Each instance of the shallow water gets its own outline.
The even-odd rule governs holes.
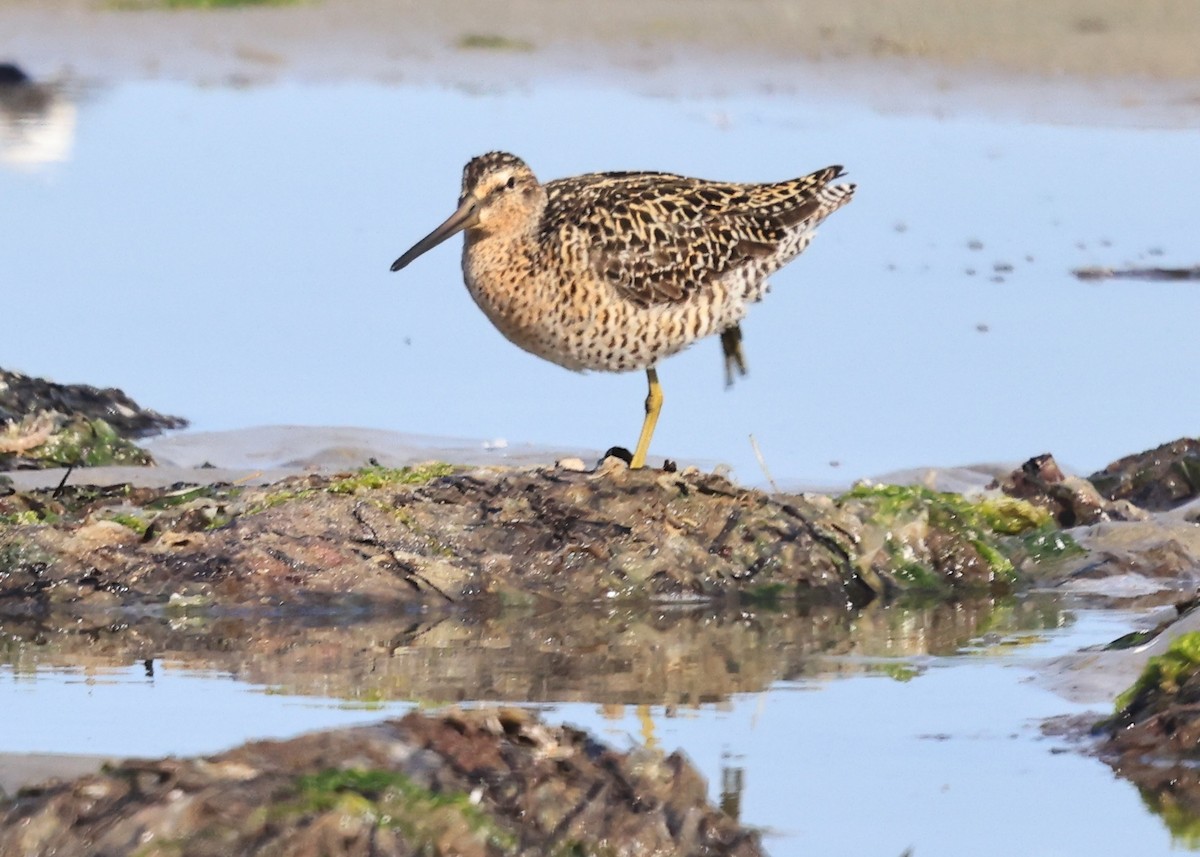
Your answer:
[[[820,611],[810,616],[608,615],[596,623],[611,633],[591,635],[588,615],[438,622],[417,631],[392,621],[314,624],[246,654],[215,643],[232,629],[161,621],[163,639],[155,638],[153,621],[122,631],[9,636],[0,661],[0,703],[12,728],[0,735],[0,752],[64,752],[122,756],[209,753],[252,738],[285,737],[316,728],[368,722],[442,700],[535,704],[549,720],[585,726],[619,748],[645,739],[686,753],[708,779],[712,798],[764,830],[770,854],[898,854],[911,845],[919,855],[1163,854],[1173,846],[1162,823],[1146,811],[1132,786],[1116,780],[1107,767],[1040,736],[1039,719],[1089,710],[1034,685],[1031,678],[1041,660],[1117,637],[1137,618],[1130,614],[1078,610],[1041,595],[1018,602],[981,602],[953,607],[872,609],[851,618]],[[287,630],[267,623],[240,627],[242,640],[270,641]],[[165,654],[147,664],[126,652],[150,644]],[[554,632],[567,623],[579,636]]]
[[[884,115],[833,98],[757,95],[723,99],[655,99],[600,87],[490,93],[366,85],[203,89],[174,83],[130,83],[81,95],[69,159],[26,169],[0,169],[3,303],[0,365],[62,380],[121,386],[147,406],[188,416],[199,430],[283,423],[376,427],[428,434],[599,449],[634,443],[641,416],[645,376],[575,375],[517,350],[493,331],[462,288],[456,241],[392,275],[390,261],[451,211],[462,165],[470,156],[497,147],[521,153],[543,179],[595,169],[646,168],[738,180],[773,180],[840,162],[861,186],[854,203],[831,218],[806,254],[773,278],[774,290],[744,325],[751,376],[726,393],[717,344],[706,341],[660,367],[666,401],[653,452],[679,459],[731,463],[744,482],[763,482],[748,436],[753,435],[780,482],[839,483],[904,467],[1018,460],[1047,450],[1082,471],[1193,430],[1199,418],[1195,397],[1180,393],[1176,368],[1196,362],[1200,289],[1186,283],[1079,282],[1069,269],[1092,265],[1194,265],[1200,172],[1193,131],[1044,126],[960,117]]]
[[[386,270],[393,259],[452,210],[464,161],[495,147],[520,153],[544,179],[596,169],[660,169],[733,180],[771,180],[842,162],[861,186],[854,203],[830,219],[805,255],[773,278],[774,291],[744,324],[751,377],[724,392],[718,345],[704,342],[659,369],[667,398],[653,452],[685,460],[730,462],[744,482],[762,482],[750,434],[779,482],[836,483],[904,467],[1021,459],[1047,450],[1081,471],[1194,430],[1200,414],[1178,371],[1196,363],[1200,289],[1181,283],[1082,283],[1069,274],[1077,265],[1195,265],[1200,179],[1194,132],[1016,124],[980,116],[884,116],[826,94],[661,100],[598,87],[488,93],[366,85],[203,89],[174,83],[130,83],[76,94],[66,160],[0,169],[0,365],[60,380],[120,386],[148,407],[188,416],[199,431],[282,423],[353,426],[597,449],[634,443],[645,389],[641,375],[579,377],[516,350],[491,329],[462,288],[456,246],[443,246],[398,275]],[[203,629],[167,622],[116,630],[1,626],[0,707],[17,727],[0,733],[0,751],[153,755],[215,751],[241,741],[397,715],[415,704],[496,700],[535,705],[618,743],[647,738],[686,752],[709,778],[713,795],[768,831],[770,853],[1031,855],[1165,853],[1174,847],[1163,825],[1105,766],[1038,737],[1039,718],[1085,710],[1030,683],[1039,659],[1120,636],[1133,617],[1050,606],[1005,613],[870,611],[825,639],[822,616],[739,626],[736,621],[630,620],[628,629],[600,623],[585,645],[562,638],[571,621],[396,628],[394,620],[345,628]],[[274,640],[287,642],[231,659],[220,640]],[[614,652],[600,665],[579,653]]]

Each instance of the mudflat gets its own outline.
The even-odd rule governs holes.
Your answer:
[[[368,79],[487,87],[574,76],[615,76],[671,93],[741,89],[814,89],[838,98],[851,91],[894,107],[898,91],[912,98],[969,87],[969,100],[982,101],[977,85],[1016,82],[1052,89],[1067,82],[1099,92],[1109,105],[1135,107],[1153,104],[1181,109],[1200,107],[1200,15],[1188,0],[1052,0],[1007,0],[983,5],[963,0],[865,0],[848,5],[837,0],[736,2],[728,0],[618,0],[603,4],[533,0],[494,4],[479,0],[441,4],[355,0],[241,6],[235,9],[171,8],[157,0],[65,0],[51,4],[22,0],[0,0],[0,58],[21,63],[36,77],[72,75],[86,79],[145,77],[250,83],[289,78],[308,80]]]

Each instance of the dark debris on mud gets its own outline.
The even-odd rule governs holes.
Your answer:
[[[1088,281],[1110,279],[1133,279],[1153,281],[1163,281],[1200,280],[1200,265],[1189,268],[1144,267],[1117,269],[1106,267],[1086,267],[1075,269],[1071,272],[1079,279]]]
[[[210,758],[127,761],[79,780],[27,790],[0,806],[0,853],[90,857],[97,854],[136,854],[142,857],[233,857],[270,854],[321,857],[428,855],[483,857],[506,855],[677,855],[751,857],[763,854],[758,837],[708,803],[706,782],[682,756],[639,748],[620,754],[571,727],[551,727],[520,710],[484,709],[431,716],[417,713],[366,727],[311,734],[283,742],[256,742]]]

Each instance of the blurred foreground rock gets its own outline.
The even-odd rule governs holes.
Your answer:
[[[417,713],[371,726],[317,733],[286,741],[255,742],[216,756],[196,759],[132,760],[74,781],[30,789],[0,805],[0,854],[66,857],[136,854],[140,857],[232,857],[255,855],[346,857],[353,855],[454,855],[460,857],[503,855],[688,855],[753,857],[762,854],[757,835],[708,804],[706,783],[683,757],[640,748],[619,754],[572,727],[548,727],[524,710],[483,709],[432,716]]]

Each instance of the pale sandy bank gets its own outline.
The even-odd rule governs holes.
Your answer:
[[[104,80],[150,77],[241,84],[280,80],[364,80],[446,84],[484,88],[596,76],[674,95],[745,90],[815,90],[830,97],[858,96],[889,108],[952,109],[956,106],[1006,107],[1060,121],[1082,93],[1103,107],[1142,111],[1144,122],[1180,125],[1200,109],[1200,8],[1191,0],[998,0],[987,4],[961,0],[616,0],[600,3],[541,0],[425,2],[418,0],[329,0],[228,10],[165,10],[151,0],[0,0],[0,60],[18,61],[36,76]]]

